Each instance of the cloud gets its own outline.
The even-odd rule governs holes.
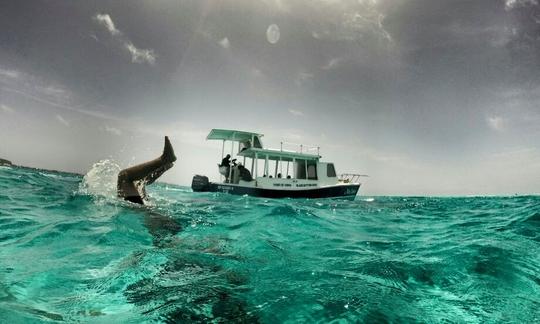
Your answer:
[[[4,111],[2,112],[10,113],[14,113],[14,109],[6,105],[2,104],[0,106],[0,110]]]
[[[335,57],[337,58],[333,58],[328,61],[327,64],[323,65],[321,68],[324,70],[329,70],[335,68],[341,63],[342,60],[343,59]]]
[[[353,41],[358,41],[363,39],[367,36],[373,35],[390,43],[394,42],[391,35],[385,28],[383,23],[385,17],[380,11],[379,1],[369,0],[350,1],[346,0],[320,0],[318,1],[313,1],[313,5],[318,7],[317,11],[323,23],[318,26],[312,32],[312,36],[317,39],[327,39]]]
[[[93,117],[102,119],[115,120],[123,120],[120,118],[116,117],[105,114],[101,112],[82,109],[58,102],[53,101],[48,99],[49,98],[44,98],[38,94],[32,94],[25,91],[13,89],[5,87],[0,87],[0,90],[17,94],[34,101],[49,105],[50,106],[70,111],[76,112]]]
[[[66,120],[60,115],[56,115],[56,118],[59,122],[68,127],[70,126],[70,123]]]
[[[71,92],[65,89],[65,88],[49,85],[36,85],[34,88],[35,91],[41,95],[46,97],[53,98],[56,100],[63,102],[68,102],[71,98]]]
[[[314,76],[312,73],[300,72],[297,76],[295,80],[295,84],[300,87],[311,81],[313,81],[312,80]]]
[[[120,130],[114,127],[109,127],[111,126],[106,125],[104,129],[106,129],[104,130],[115,135],[119,136],[123,133]]]
[[[289,113],[293,114],[292,115],[300,117],[300,116],[304,116],[304,113],[302,111],[293,109],[289,109],[289,111],[288,109]]]
[[[533,147],[527,147],[519,146],[498,152],[496,152],[491,154],[492,158],[497,159],[505,159],[514,160],[518,161],[523,159],[526,156],[531,156],[535,157],[540,163],[540,155],[537,149]]]
[[[505,9],[507,10],[511,10],[518,7],[522,7],[529,6],[538,5],[538,1],[536,0],[505,0]]]
[[[155,53],[153,49],[140,49],[134,46],[131,42],[128,41],[124,43],[124,46],[128,51],[131,55],[133,64],[134,63],[145,63],[145,62],[151,65],[155,64],[156,58],[156,57]]]
[[[274,0],[263,0],[264,3],[273,10],[284,13],[288,16],[293,15],[303,16],[307,20],[313,20],[318,23],[312,25],[311,34],[314,39],[321,39],[347,41],[356,41],[365,40],[366,36],[369,37],[374,36],[387,44],[393,42],[391,35],[385,28],[384,23],[385,16],[381,12],[387,5],[385,1],[373,0],[320,0],[298,1]]]
[[[269,6],[273,6],[278,10],[282,12],[289,13],[291,9],[289,1],[283,0],[263,0],[263,2],[267,4]]]
[[[265,76],[263,72],[260,69],[256,68],[251,68],[250,73],[253,77],[258,78],[263,77]]]
[[[487,118],[487,122],[490,128],[494,129],[492,130],[500,131],[503,129],[504,125],[505,122],[503,118],[499,116],[491,116]]]
[[[109,14],[95,14],[97,15],[93,18],[97,21],[97,23],[105,27],[113,36],[120,35],[121,35],[121,32],[116,27]]]
[[[156,55],[154,49],[141,49],[137,47],[118,29],[116,27],[111,17],[107,14],[96,14],[93,19],[100,25],[106,28],[116,41],[120,43],[125,50],[131,55],[131,59],[132,63],[147,63],[151,65],[155,64],[156,60]]]
[[[21,74],[17,71],[13,70],[9,70],[0,68],[0,76],[14,79],[18,78],[20,75]]]
[[[225,38],[224,38],[218,42],[219,45],[226,49],[230,48],[230,42],[226,36]]]

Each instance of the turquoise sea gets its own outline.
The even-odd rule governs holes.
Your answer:
[[[540,196],[435,198],[429,197],[357,197],[355,201],[333,200],[276,200],[208,193],[193,193],[189,188],[158,183],[149,187],[150,205],[143,207],[117,200],[114,195],[117,166],[107,160],[95,165],[86,176],[24,168],[0,167],[0,323],[66,322],[71,323],[209,322],[280,323],[487,323],[540,323]]]

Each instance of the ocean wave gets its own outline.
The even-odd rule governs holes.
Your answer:
[[[275,200],[210,193],[193,193],[189,188],[158,183],[148,187],[150,206],[134,206],[116,199],[116,177],[120,167],[112,161],[106,160],[95,164],[85,177],[20,168],[0,169],[0,300],[0,311],[5,321],[128,322],[156,321],[161,322],[343,322],[536,322],[540,316],[540,263],[539,252],[540,197],[463,197],[459,198],[411,197],[360,197],[353,201],[329,200]]]

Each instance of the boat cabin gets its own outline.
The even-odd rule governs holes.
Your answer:
[[[214,129],[207,135],[207,140],[222,140],[222,158],[229,153],[233,162],[229,168],[218,165],[223,183],[266,188],[281,189],[307,189],[311,187],[318,187],[338,184],[340,182],[333,163],[321,162],[318,147],[299,146],[300,151],[284,150],[282,142],[280,149],[268,149],[263,147],[262,138],[264,134],[234,130]],[[239,165],[247,170],[238,170]],[[316,150],[315,154],[310,151]],[[230,142],[230,146],[225,142]]]

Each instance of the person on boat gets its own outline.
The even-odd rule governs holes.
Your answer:
[[[139,204],[144,204],[144,199],[146,196],[145,185],[151,184],[157,180],[163,173],[172,167],[177,158],[176,157],[172,146],[167,136],[165,136],[164,150],[161,156],[153,160],[123,170],[118,174],[117,189],[117,195],[122,198],[128,201]]]
[[[251,141],[249,140],[246,141],[241,143],[242,147],[243,148],[239,151],[242,152],[247,149],[251,148]]]
[[[230,154],[228,154],[222,159],[221,164],[218,165],[219,171],[225,178],[225,182],[228,182],[229,175],[230,171],[230,167],[231,163],[230,158],[231,158]]]
[[[239,164],[238,167],[239,177],[244,181],[251,181],[253,180],[250,171],[241,164]]]
[[[221,164],[218,166],[223,167],[229,167],[231,162],[230,159],[231,158],[230,154],[227,154],[225,158],[223,158]]]

